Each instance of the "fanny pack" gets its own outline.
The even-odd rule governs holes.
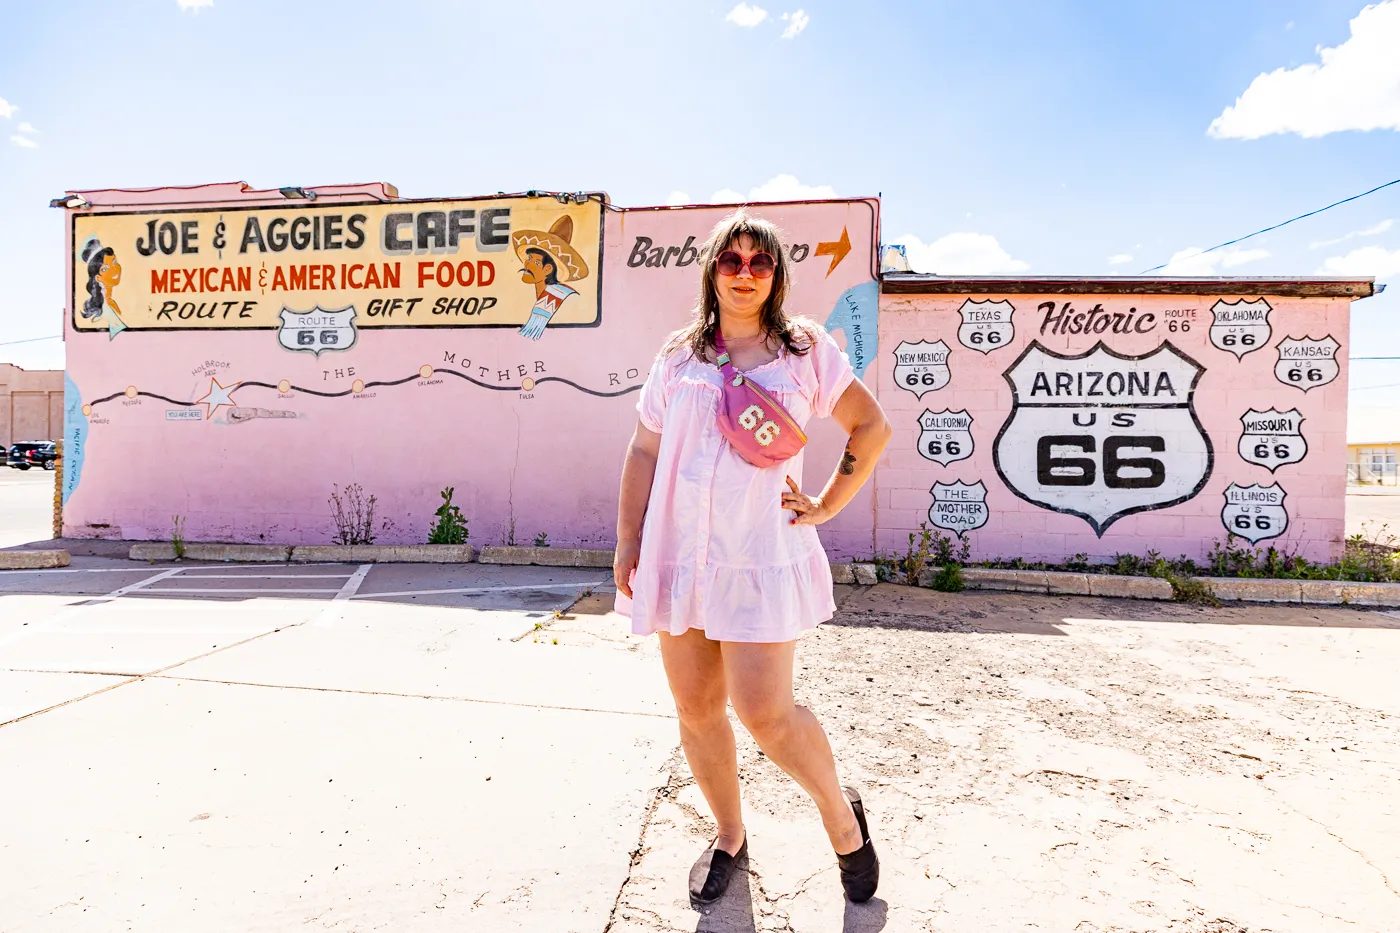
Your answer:
[[[807,437],[790,414],[765,389],[733,367],[722,336],[716,328],[715,341],[717,364],[723,377],[722,394],[718,411],[718,426],[735,451],[747,461],[760,468],[776,465],[793,457],[806,445]]]

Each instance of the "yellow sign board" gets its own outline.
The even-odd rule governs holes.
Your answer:
[[[601,301],[602,204],[599,197],[563,203],[551,196],[464,200],[316,204],[135,213],[80,214],[74,218],[74,328],[116,335],[125,331],[170,330],[279,329],[289,349],[339,349],[337,342],[361,327],[512,327],[537,340],[546,327],[598,325]]]

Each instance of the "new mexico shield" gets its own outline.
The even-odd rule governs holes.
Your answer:
[[[1283,535],[1288,527],[1288,515],[1284,505],[1287,493],[1275,483],[1265,486],[1254,484],[1242,487],[1232,482],[1224,492],[1225,504],[1221,513],[1222,522],[1227,532],[1246,539],[1252,544]]]
[[[1279,358],[1275,366],[1275,375],[1279,382],[1292,386],[1306,392],[1313,388],[1324,386],[1335,380],[1339,374],[1339,365],[1335,357],[1340,345],[1330,334],[1321,339],[1288,337],[1280,341],[1277,347]]]
[[[1008,301],[975,300],[967,299],[959,309],[962,321],[957,334],[959,342],[967,348],[986,354],[1009,345],[1014,337],[1014,306]]]
[[[930,522],[937,527],[952,531],[961,537],[967,532],[981,527],[987,523],[989,511],[985,502],[986,488],[981,480],[971,485],[960,481],[952,483],[937,482],[931,489],[933,501],[928,513]]]
[[[1282,412],[1272,408],[1266,411],[1249,410],[1241,417],[1242,432],[1238,445],[1238,453],[1245,461],[1268,468],[1272,472],[1281,466],[1299,462],[1304,459],[1308,449],[1307,443],[1301,432],[1301,424],[1305,419],[1297,408]]]
[[[925,410],[919,418],[921,433],[918,443],[919,453],[926,458],[944,465],[971,457],[974,445],[971,430],[973,418],[966,410],[954,412],[946,409],[936,413]]]
[[[308,351],[318,357],[323,351],[348,350],[357,341],[357,330],[354,325],[357,310],[352,306],[336,309],[323,309],[318,305],[308,311],[299,311],[284,307],[280,313],[279,342],[284,348],[295,351]]]
[[[1245,355],[1266,346],[1271,336],[1271,326],[1268,319],[1272,309],[1266,300],[1247,301],[1239,299],[1232,302],[1218,300],[1212,308],[1213,321],[1208,333],[1211,343],[1219,349],[1232,353],[1240,360]]]
[[[920,397],[927,392],[936,391],[948,385],[951,377],[948,359],[950,352],[948,345],[941,339],[932,343],[921,340],[917,343],[901,342],[895,350],[896,362],[893,372],[896,384]]]
[[[1168,341],[1146,354],[1131,357],[1116,353],[1101,342],[1085,353],[1072,356],[1056,354],[1035,340],[1003,374],[1013,392],[1012,409],[994,443],[993,458],[998,473],[1014,494],[1042,508],[1082,517],[1100,537],[1118,518],[1137,512],[1164,508],[1192,499],[1203,488],[1213,469],[1213,447],[1194,410],[1194,390],[1205,368]]]

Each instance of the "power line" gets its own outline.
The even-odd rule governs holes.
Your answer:
[[[1279,223],[1228,241],[1212,247],[1194,255],[1202,255],[1232,245],[1303,219],[1313,216],[1338,206],[1361,198],[1396,184],[1400,184],[1400,177],[1353,196],[1338,201],[1321,208],[1302,214]],[[1171,263],[1167,262],[1143,271],[1140,275],[1144,275],[1160,270]]]
[[[0,346],[6,346],[58,339],[61,339],[61,335],[53,335],[55,336],[41,337],[14,341],[0,342]]]
[[[1391,384],[1386,384],[1361,387],[1352,387],[1349,391],[1363,391],[1371,389],[1393,388],[1399,386],[1400,386],[1400,383],[1393,383]]]

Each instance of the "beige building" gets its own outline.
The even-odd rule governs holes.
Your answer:
[[[0,446],[8,446],[16,442],[58,440],[63,430],[64,406],[64,372],[60,370],[43,370],[27,371],[12,364],[0,363]]]
[[[1351,408],[1348,412],[1347,443],[1348,447],[1348,484],[1400,485],[1400,408]]]

